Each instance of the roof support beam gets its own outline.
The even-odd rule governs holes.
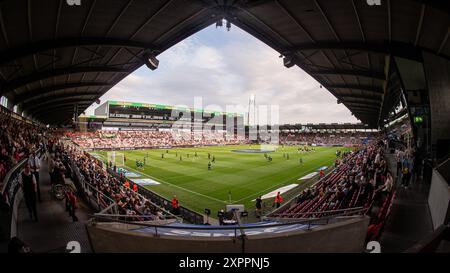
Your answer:
[[[34,116],[42,116],[46,114],[52,113],[58,111],[63,111],[71,114],[72,116],[74,107],[75,104],[73,103],[69,104],[61,105],[56,105],[52,107],[49,107],[45,109],[39,109],[43,111],[36,111],[34,112]],[[79,108],[79,112],[81,113],[84,111],[84,107],[88,108],[87,107],[90,105],[86,104],[78,104]]]
[[[63,68],[54,70],[50,70],[32,74],[17,79],[10,82],[7,82],[0,86],[0,95],[3,95],[16,89],[31,83],[38,81],[43,80],[54,77],[71,74],[84,73],[92,72],[96,73],[100,72],[109,73],[129,73],[128,69],[119,68],[111,67],[73,67],[69,68]]]
[[[342,99],[341,101],[345,104],[349,104],[353,106],[359,106],[365,108],[365,107],[372,108],[379,110],[381,105],[381,102],[374,102],[359,100],[350,98],[345,100]]]
[[[37,53],[59,48],[73,47],[96,46],[116,47],[123,48],[132,48],[148,50],[158,50],[157,48],[150,44],[128,40],[102,37],[76,37],[72,38],[65,38],[40,41],[20,46],[0,52],[0,66],[2,65],[27,56],[33,55]]]
[[[355,70],[335,69],[319,69],[321,70],[311,71],[310,70],[310,74],[313,75],[317,76],[322,75],[339,75],[356,76],[363,77],[372,78],[380,80],[386,80],[385,74],[381,72],[369,71]]]
[[[379,107],[377,107],[369,105],[362,105],[358,103],[350,102],[344,102],[345,105],[348,106],[349,110],[353,112],[354,110],[357,111],[361,110],[363,111],[370,112],[375,114],[374,117],[377,117],[379,112]]]
[[[32,117],[39,120],[44,120],[50,123],[54,123],[58,121],[63,121],[67,118],[65,118],[66,115],[69,119],[70,118],[74,115],[73,114],[74,105],[70,105],[62,107],[50,109],[47,111],[42,112],[38,113],[35,113]],[[79,105],[79,110],[77,114],[78,115],[82,113],[88,106],[83,105]],[[58,115],[53,115],[53,113],[58,113]],[[61,113],[61,111],[65,112],[66,113]]]
[[[393,55],[413,60],[421,60],[421,50],[429,51],[431,50],[424,49],[403,43],[398,42],[386,43],[388,42],[383,43],[351,42],[344,42],[328,42],[306,43],[296,45],[291,48],[286,48],[286,53],[297,51],[320,50],[352,50],[356,51],[376,53],[386,55]],[[449,60],[450,56],[441,56]],[[432,52],[432,53],[436,54],[436,52]]]
[[[381,106],[380,103],[369,102],[365,101],[361,101],[353,99],[347,99],[346,101],[342,100],[342,103],[346,105],[350,105],[353,107],[368,108],[372,108],[377,110],[378,112]]]
[[[449,27],[446,34],[439,47],[438,51],[438,55],[441,54],[442,51],[447,43],[448,40],[450,36],[450,27]]]
[[[63,103],[58,104],[54,104],[54,102],[51,102],[37,106],[31,107],[27,109],[22,109],[31,115],[44,111],[52,109],[55,109],[59,107],[66,106],[74,105],[78,103],[79,107],[81,105],[86,105],[88,106],[92,104],[92,99],[87,100],[73,99],[72,100],[68,100]]]
[[[420,35],[422,30],[424,15],[425,15],[426,5],[424,4],[422,4],[420,17],[419,20],[416,34],[415,43],[414,41],[414,46],[417,46],[420,39]]]
[[[37,107],[43,104],[50,103],[54,103],[62,101],[63,102],[68,99],[86,97],[84,96],[94,97],[98,97],[100,94],[96,92],[86,92],[84,93],[80,92],[76,92],[78,93],[65,94],[47,97],[45,97],[38,99],[33,100],[27,103],[22,105],[22,109],[27,109],[31,107]]]
[[[113,86],[113,85],[106,82],[76,82],[74,83],[69,83],[61,85],[47,86],[43,88],[33,89],[35,90],[28,91],[21,95],[16,97],[14,101],[16,105],[17,104],[26,103],[32,100],[37,97],[40,97],[49,93],[60,91],[68,89],[86,87],[84,88],[94,87],[109,88]]]
[[[355,0],[352,0],[352,4],[355,14],[356,20],[357,18],[358,26],[359,28],[361,33],[362,39],[365,44],[366,41],[366,36],[364,32],[364,31],[360,18],[357,8],[355,4]]]
[[[316,44],[317,42],[312,36],[311,34],[302,23],[287,7],[278,0],[276,0],[276,4],[277,3],[279,8],[292,20],[302,32],[306,34],[311,43]],[[318,50],[325,60],[326,59],[329,63],[329,64],[335,68],[335,66],[328,56],[323,50]],[[296,64],[304,70],[308,72],[308,69],[305,69],[305,66],[309,66],[310,65],[304,63],[300,65],[301,64]],[[305,55],[303,52],[299,51],[296,51],[303,56],[303,59],[307,59],[310,63],[311,62]],[[345,78],[341,77],[344,82],[345,82]],[[337,57],[333,52],[333,54],[337,59]],[[338,38],[337,36],[338,40],[339,42],[339,36]],[[316,4],[317,6],[317,1]]]
[[[353,99],[357,99],[366,100],[374,102],[377,102],[379,105],[381,102],[381,98],[382,97],[378,98],[372,96],[368,96],[356,94],[351,94],[349,95],[344,95],[340,96],[340,99],[344,101],[350,100]]]
[[[450,14],[450,4],[448,1],[436,0],[409,0],[411,1],[418,2],[434,8],[445,12],[449,14]]]
[[[327,89],[348,89],[353,90],[368,91],[372,93],[381,94],[383,94],[383,90],[381,87],[379,88],[373,86],[363,85],[354,85],[336,84],[331,84],[333,85],[328,85],[324,87]]]
[[[55,124],[66,121],[68,119],[72,118],[74,113],[73,110],[74,106],[65,106],[67,107],[55,109],[48,111],[31,115],[30,116],[44,123]],[[77,114],[77,116],[83,113],[84,110],[80,110]],[[84,105],[83,107],[80,109],[84,109]],[[59,114],[57,115],[53,114],[55,113]]]

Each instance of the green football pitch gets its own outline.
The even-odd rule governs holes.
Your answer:
[[[190,148],[157,149],[116,151],[125,155],[125,168],[129,171],[139,175],[138,179],[151,179],[160,183],[156,185],[148,185],[147,188],[169,199],[176,195],[181,205],[203,214],[205,208],[209,208],[213,216],[228,204],[244,204],[249,211],[253,210],[256,197],[266,194],[288,185],[299,184],[294,190],[298,191],[313,183],[312,179],[308,180],[297,180],[302,177],[316,171],[321,167],[334,165],[336,149],[345,150],[349,148],[335,147],[315,147],[315,151],[305,152],[298,151],[298,147],[292,146],[279,147],[266,155],[272,157],[272,161],[266,159],[264,153],[237,153],[232,150],[247,149],[259,149],[260,145],[241,145],[239,146],[214,146]],[[95,151],[105,162],[108,157],[107,151]],[[137,167],[136,161],[145,161],[145,165],[142,169]],[[211,170],[208,170],[208,164],[214,156],[215,162],[211,164]],[[272,197],[266,202],[273,202]]]

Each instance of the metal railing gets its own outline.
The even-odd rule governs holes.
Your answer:
[[[83,195],[88,203],[96,211],[104,212],[102,213],[108,212],[112,214],[119,214],[119,206],[114,200],[107,196],[85,180],[84,176],[80,172],[79,168],[73,158],[69,157],[69,158],[73,172],[75,175],[75,182],[78,183],[83,192]],[[172,218],[178,218],[169,212],[166,208],[162,207],[155,203],[146,196],[139,190],[139,194],[146,198],[149,203],[164,212],[166,218]],[[120,180],[121,178],[115,173],[108,169],[108,173],[115,176]],[[89,157],[93,159],[98,163],[100,163],[99,160],[87,153],[86,153]],[[145,188],[138,186],[141,190],[145,190]]]
[[[3,186],[1,190],[2,198],[4,203],[9,207],[9,214],[1,217],[6,217],[8,218],[1,221],[7,224],[4,228],[12,239],[17,233],[18,209],[22,198],[22,194],[18,194],[21,188],[20,181],[20,175],[28,158],[24,158],[11,169],[7,173],[3,181]],[[36,151],[38,155],[40,153],[40,149]]]
[[[138,187],[138,192],[148,200],[152,203],[161,208],[168,213],[172,208],[171,201],[155,193],[140,185],[136,184]],[[189,223],[196,224],[204,224],[204,216],[198,213],[184,207],[180,205],[179,210],[179,216]],[[127,179],[122,177],[117,173],[110,169],[108,169],[108,173],[114,176],[119,179]]]
[[[232,230],[234,233],[234,238],[242,236],[246,230],[265,229],[288,226],[299,225],[307,225],[304,230],[309,230],[317,226],[321,226],[344,221],[351,219],[356,219],[365,216],[363,215],[358,215],[338,217],[334,216],[316,218],[300,219],[280,219],[284,221],[271,224],[251,225],[241,225],[237,222],[235,225],[213,226],[203,225],[205,226],[191,226],[187,225],[183,226],[173,226],[149,223],[147,222],[125,220],[135,218],[141,216],[123,215],[100,214],[96,213],[90,220],[90,224],[94,226],[99,223],[107,223],[124,224],[123,228],[129,230],[139,228],[150,228],[154,230],[154,236],[159,236],[162,232],[160,231],[169,229],[173,230],[214,231],[228,231]]]
[[[105,211],[106,208],[112,213],[118,213],[118,207],[115,201],[98,190],[92,185],[86,181],[84,177],[80,172],[78,167],[72,158],[69,158],[74,175],[74,182],[78,184],[80,189],[82,190],[83,196],[87,202],[94,210],[99,211]]]
[[[353,215],[364,214],[367,212],[367,208],[363,207],[353,207],[355,208],[350,208],[334,210],[322,211],[307,212],[287,213],[281,213],[279,214],[284,216],[282,217],[277,217],[277,215],[272,216],[266,218],[271,219],[284,219],[284,217],[295,216],[296,219],[307,218],[306,216],[315,215],[320,215],[335,216],[333,217],[340,216],[346,216]]]

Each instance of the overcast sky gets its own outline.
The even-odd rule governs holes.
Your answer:
[[[216,28],[211,26],[179,43],[158,56],[160,62],[157,70],[153,71],[144,66],[134,72],[101,97],[101,103],[111,100],[187,106],[194,107],[194,97],[202,97],[203,108],[226,111],[226,105],[238,105],[247,106],[251,94],[255,94],[256,105],[278,105],[280,123],[316,123],[323,122],[328,123],[359,122],[344,105],[338,104],[336,98],[325,89],[319,88],[320,84],[299,68],[295,66],[289,69],[284,67],[278,53],[252,36],[233,25],[229,32],[224,28]],[[90,115],[98,105],[94,104],[85,113]]]

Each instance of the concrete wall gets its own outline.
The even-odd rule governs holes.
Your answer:
[[[434,230],[438,228],[443,224],[449,221],[450,213],[450,187],[446,180],[441,176],[437,170],[433,170],[432,180],[428,200],[428,202]]]
[[[99,106],[94,110],[94,114],[99,116],[103,116],[108,115],[108,103],[107,101],[105,102]]]
[[[164,235],[156,237],[152,234],[145,234],[115,227],[108,223],[92,224],[88,225],[88,232],[95,252],[135,252],[158,253],[230,253],[274,253],[278,252],[283,253],[340,252],[364,252],[364,242],[370,217],[364,216],[332,224],[327,225],[307,231],[303,230],[280,234],[268,233],[264,235],[249,236],[244,242],[240,239],[230,238],[202,238]]]
[[[439,139],[450,139],[450,62],[447,60],[430,53],[424,52],[423,54],[425,71],[429,93],[430,106],[431,112],[431,134],[432,144],[436,144]]]

